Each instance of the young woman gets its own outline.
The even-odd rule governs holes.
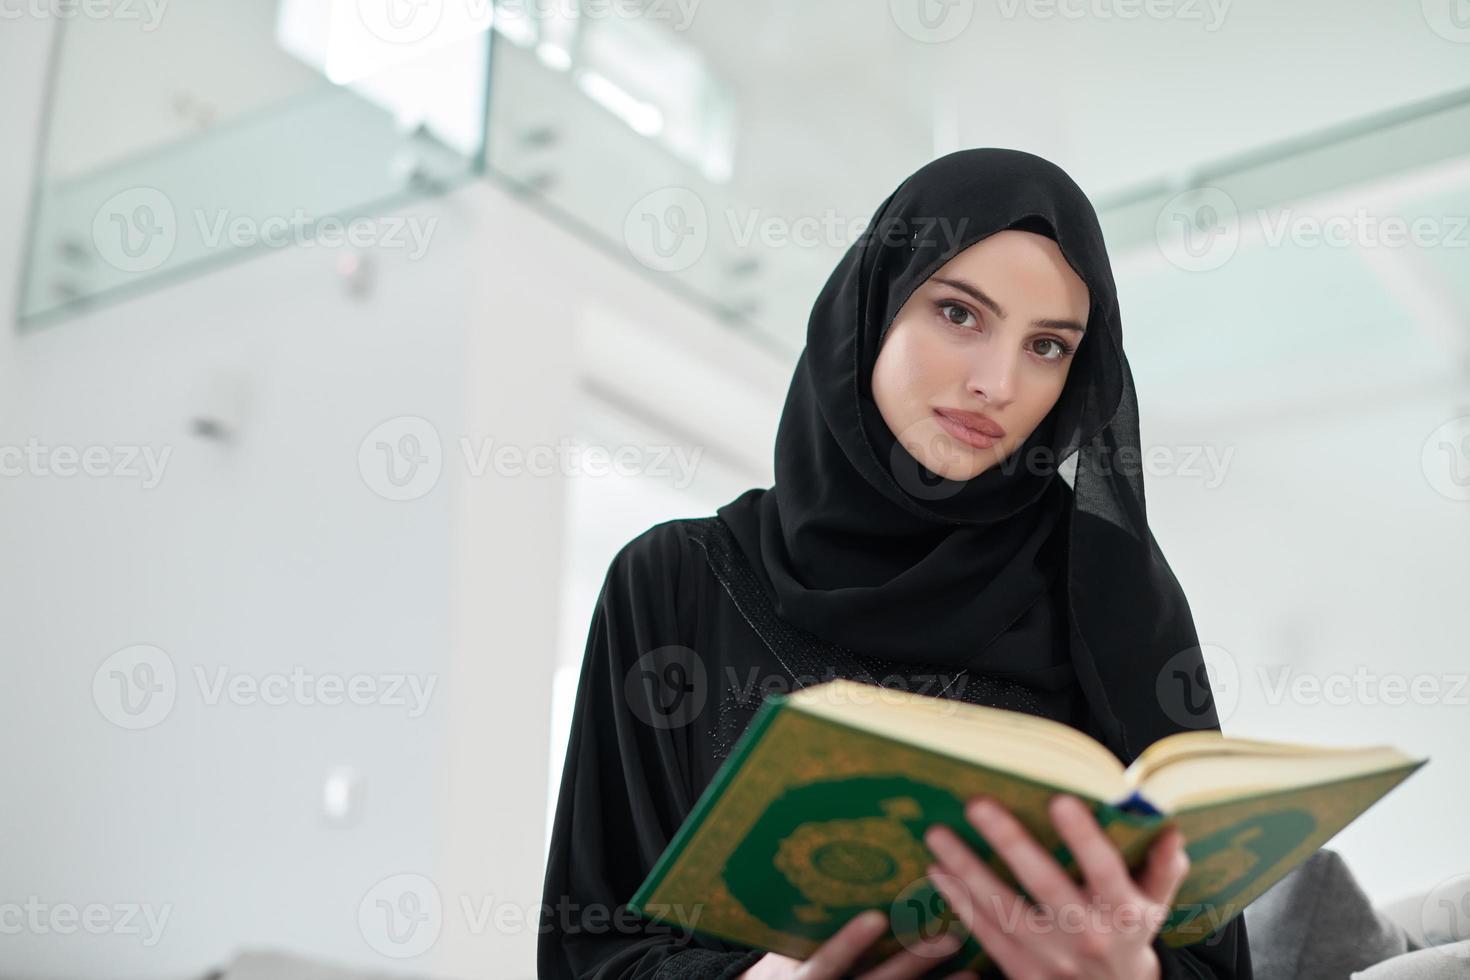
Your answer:
[[[1087,731],[1127,764],[1156,739],[1185,728],[1219,728],[1188,604],[1146,522],[1134,385],[1123,349],[1115,286],[1095,212],[1077,185],[1057,166],[1023,151],[978,148],[946,155],[915,172],[880,205],[867,233],[847,251],[814,305],[776,436],[774,488],[748,490],[707,518],[663,522],[628,542],[612,561],[591,622],[549,855],[538,961],[542,978],[842,977],[886,930],[885,915],[857,915],[803,964],[702,937],[693,908],[679,926],[641,921],[625,908],[767,693],[844,677],[1042,715]],[[1162,944],[1156,926],[1189,865],[1177,833],[1160,838],[1136,880],[1085,808],[1058,796],[1051,817],[1086,877],[1076,886],[1006,811],[973,806],[966,813],[1031,895],[1053,910],[1136,909],[1150,926],[1118,929],[1100,915],[1079,915],[1087,927],[1062,929],[1025,914],[1001,923],[990,909],[1025,906],[952,832],[926,832],[936,886],[1006,977],[1251,977],[1244,922],[1239,916],[1203,942],[1177,950]],[[941,944],[905,950],[862,975],[869,980],[951,974]]]

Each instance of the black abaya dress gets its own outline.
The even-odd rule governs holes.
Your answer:
[[[1064,603],[1043,603],[997,643],[990,662],[1004,669],[1009,639],[1031,647],[1010,658],[1025,669],[959,674],[952,668],[921,669],[879,662],[835,647],[781,620],[720,517],[668,521],[654,526],[625,545],[611,563],[594,611],[582,665],[546,869],[537,973],[544,980],[734,978],[764,954],[695,933],[681,925],[648,923],[625,907],[676,832],[768,692],[789,690],[840,676],[1043,715],[1097,735],[1068,656],[1065,624],[1051,621]],[[1250,977],[1248,957],[1237,971],[1236,943],[1245,941],[1238,916],[1214,942],[1174,951],[1156,941],[1165,977]],[[1054,651],[1038,664],[1037,642]]]

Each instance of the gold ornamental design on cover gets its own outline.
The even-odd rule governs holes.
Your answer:
[[[826,920],[828,908],[886,904],[903,887],[924,875],[930,858],[927,850],[904,825],[885,815],[804,823],[781,841],[773,863],[811,904],[793,911],[806,922]]]

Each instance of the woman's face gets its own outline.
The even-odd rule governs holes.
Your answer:
[[[872,387],[878,410],[898,441],[931,473],[957,482],[972,479],[1008,456],[1026,440],[1059,399],[1090,311],[1088,290],[1050,237],[1008,228],[979,241],[953,257],[914,292],[899,311],[882,344],[873,370]],[[976,431],[982,416],[1004,432],[992,438]]]

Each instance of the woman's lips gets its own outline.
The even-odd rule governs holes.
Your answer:
[[[999,438],[988,435],[966,425],[955,418],[935,409],[935,416],[939,423],[949,434],[971,446],[978,449],[990,448],[997,442]]]

